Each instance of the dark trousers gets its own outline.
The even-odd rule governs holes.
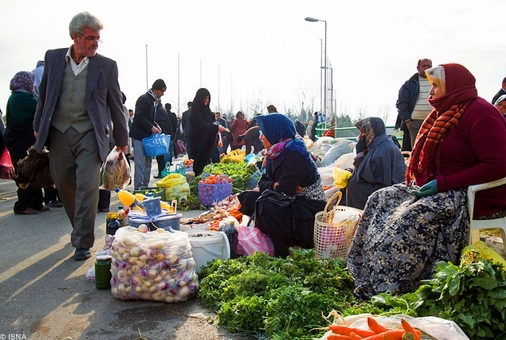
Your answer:
[[[71,241],[74,248],[89,248],[93,247],[95,237],[94,232],[99,195],[99,180],[100,168],[102,164],[97,147],[97,140],[93,129],[80,133],[71,127],[64,134],[52,127],[49,133],[49,139],[50,151],[49,156],[50,172],[53,178],[66,213],[72,226]]]

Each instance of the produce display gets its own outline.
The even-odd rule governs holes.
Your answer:
[[[211,206],[215,202],[222,200],[231,195],[232,191],[232,178],[222,174],[212,175],[205,175],[203,174],[198,182],[198,190],[199,200],[201,204],[207,207]]]
[[[229,176],[232,180],[233,186],[233,190],[235,193],[239,193],[249,189],[248,181],[258,170],[255,164],[242,162],[236,163],[223,163],[212,163],[206,166],[203,171],[205,173],[209,173],[213,175],[223,174]]]
[[[345,317],[363,313],[387,317],[398,315],[411,316],[415,320],[428,318],[429,328],[443,330],[442,320],[453,325],[456,333],[466,333],[460,337],[432,337],[438,339],[499,339],[505,334],[506,302],[506,279],[503,265],[484,257],[482,253],[468,246],[464,251],[460,266],[441,262],[437,265],[433,279],[424,281],[418,290],[412,293],[395,296],[387,293],[380,294],[367,301],[357,301],[353,293],[353,280],[345,269],[345,263],[338,259],[315,259],[314,250],[293,250],[292,256],[285,259],[273,258],[261,253],[226,261],[213,261],[201,269],[198,295],[203,305],[212,308],[217,312],[220,324],[224,325],[232,332],[256,332],[272,339],[346,339],[340,333],[324,338],[323,330],[329,330],[321,316],[334,309]],[[415,335],[403,334],[400,339],[416,339]],[[433,332],[421,335],[421,339],[431,339]],[[374,339],[390,339],[376,334]]]
[[[145,300],[163,301],[168,303],[185,301],[198,290],[198,277],[196,273],[196,267],[187,233],[178,231],[170,232],[160,228],[149,233],[147,225],[139,225],[138,228],[128,227],[122,227],[116,231],[115,239],[112,245],[111,286],[111,293],[117,298],[124,300],[138,299]]]

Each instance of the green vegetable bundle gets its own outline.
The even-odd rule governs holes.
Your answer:
[[[204,306],[215,309],[218,313],[219,323],[224,325],[232,332],[240,332],[263,333],[271,339],[312,339],[316,334],[311,329],[327,325],[321,315],[337,309],[343,314],[360,312],[360,306],[356,305],[353,293],[353,280],[345,270],[345,263],[340,259],[315,259],[314,250],[296,250],[291,257],[284,259],[271,257],[267,254],[256,252],[251,256],[224,261],[216,260],[201,268],[198,296]],[[378,308],[369,306],[369,310],[373,310],[376,314],[383,311]]]
[[[371,302],[382,308],[394,307],[399,308],[403,306],[412,313],[415,312],[417,316],[435,316],[454,321],[472,339],[505,339],[506,329],[505,323],[506,319],[506,284],[505,273],[503,265],[483,257],[475,250],[465,250],[461,259],[461,264],[457,266],[451,263],[438,262],[432,279],[423,281],[418,290],[413,293],[396,296],[386,293],[380,294],[374,297]]]
[[[212,163],[208,165],[204,168],[203,173],[209,173],[215,175],[223,174],[227,175],[232,178],[233,191],[236,193],[244,192],[247,188],[247,180],[258,170],[254,164],[241,162],[242,163]]]

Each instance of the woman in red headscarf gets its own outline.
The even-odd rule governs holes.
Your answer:
[[[430,278],[437,261],[450,261],[458,265],[461,251],[469,241],[469,218],[466,203],[467,186],[496,180],[506,176],[506,121],[497,109],[477,95],[474,76],[463,66],[458,64],[444,64],[425,71],[431,84],[429,102],[434,109],[424,122],[418,133],[409,166],[406,173],[406,184],[397,184],[374,192],[368,199],[348,256],[348,266],[355,282],[357,296],[364,299],[383,292],[401,293],[412,292],[418,288],[421,280]],[[486,218],[506,215],[506,185],[478,192],[475,218]]]

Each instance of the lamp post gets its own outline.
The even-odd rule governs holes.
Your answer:
[[[324,113],[327,113],[327,22],[326,20],[322,20],[310,17],[306,17],[305,20],[311,22],[324,22],[325,26],[324,47],[324,64],[323,68],[324,70],[324,89],[323,93],[324,101]]]

